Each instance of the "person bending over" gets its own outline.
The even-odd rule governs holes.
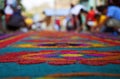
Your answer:
[[[100,5],[102,6],[98,6],[97,9],[100,13],[106,16],[106,19],[102,20],[104,21],[98,25],[100,27],[98,28],[103,28],[104,25],[105,27],[104,33],[105,32],[118,32],[118,30],[120,27],[120,8],[116,6],[110,6]]]

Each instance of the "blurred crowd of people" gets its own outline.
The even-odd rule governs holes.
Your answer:
[[[18,5],[17,5],[13,3],[17,0],[9,1],[11,0],[7,0],[5,8],[0,10],[0,29],[1,27],[0,32],[4,33],[8,33],[18,31],[23,25],[24,27],[25,22],[24,24],[24,17],[22,15],[21,11],[21,7]]]
[[[96,7],[96,8],[95,10],[92,6],[90,9],[91,10],[86,10],[86,7],[82,5],[78,4],[80,5],[71,5],[71,9],[69,18],[67,22],[67,31],[71,31],[80,32],[85,31],[85,29],[84,31],[85,27],[87,32],[103,32],[101,33],[106,32],[113,33],[115,35],[119,35],[120,33],[120,8],[119,6],[114,4],[106,5],[100,5]],[[83,20],[83,15],[85,18],[85,20]]]
[[[46,16],[44,19],[40,20],[40,18],[39,14],[35,15],[33,18],[29,18],[24,16],[22,16],[21,11],[21,7],[19,6],[15,7],[11,5],[7,5],[5,9],[6,10],[0,10],[0,28],[2,31],[3,32],[18,31],[22,30],[20,31],[26,32],[30,30],[35,30],[39,31],[44,30],[52,30],[61,31],[62,27],[66,28],[65,29],[65,31],[71,32],[78,32],[78,33],[86,31],[84,32],[109,32],[114,34],[115,35],[119,35],[120,33],[120,7],[118,5],[112,4],[106,5],[102,5],[98,6],[95,8],[91,6],[90,10],[87,10],[86,7],[80,4],[76,5],[71,4],[70,11],[69,9],[69,14],[67,15],[63,21],[63,24],[61,24],[60,19],[56,17],[52,18],[52,16]],[[44,13],[43,11],[44,15],[46,15],[45,11]]]

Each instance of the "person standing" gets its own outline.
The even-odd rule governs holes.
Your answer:
[[[0,10],[0,32],[5,33],[6,31],[5,19],[4,12],[3,10]]]
[[[11,15],[12,16],[14,12],[12,5],[7,5],[5,8],[6,21],[6,23],[8,23],[10,19]]]
[[[85,7],[82,5],[77,5],[73,7],[71,12],[74,17],[74,21],[76,26],[76,32],[78,32],[78,33],[83,30],[83,24],[82,17],[81,10],[85,10]]]

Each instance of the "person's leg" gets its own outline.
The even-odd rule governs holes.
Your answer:
[[[110,27],[106,27],[104,31],[105,32],[112,32],[110,33],[114,32],[114,28]]]
[[[89,25],[87,24],[86,23],[87,31],[90,31],[91,29]]]
[[[82,31],[83,29],[83,24],[82,19],[82,15],[80,15],[76,17],[76,32],[78,32],[78,33]]]
[[[113,32],[118,31],[118,28],[120,28],[120,21],[112,18],[110,19],[106,22],[106,28],[105,32]]]
[[[113,18],[109,19],[106,23],[107,28],[108,27],[119,28],[120,28],[120,21],[115,19],[111,19]]]

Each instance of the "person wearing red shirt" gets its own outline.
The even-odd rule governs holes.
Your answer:
[[[86,23],[88,30],[89,31],[90,31],[92,26],[90,25],[89,24],[89,23],[93,23],[96,19],[95,18],[95,14],[96,14],[94,9],[93,8],[92,6],[90,10],[87,14],[86,17]]]

